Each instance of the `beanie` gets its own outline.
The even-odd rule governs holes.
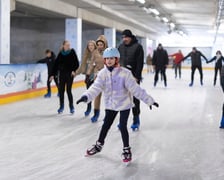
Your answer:
[[[133,36],[132,32],[130,31],[132,30],[127,29],[123,31],[122,34],[123,36],[130,37],[132,38]]]

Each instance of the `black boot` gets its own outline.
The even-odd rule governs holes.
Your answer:
[[[87,109],[84,114],[86,115],[84,116],[88,116],[91,112],[91,102],[87,104]]]
[[[91,119],[91,120],[93,123],[97,121],[99,117],[100,113],[100,110],[94,109],[94,115]]]

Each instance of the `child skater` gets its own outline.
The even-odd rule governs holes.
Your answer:
[[[133,102],[132,97],[134,96],[149,105],[150,109],[151,109],[153,105],[157,107],[159,106],[150,95],[147,94],[137,83],[131,72],[125,68],[119,66],[119,61],[120,55],[119,51],[115,48],[108,48],[103,52],[103,57],[106,65],[99,73],[96,79],[93,84],[82,96],[77,102],[78,105],[81,102],[85,102],[87,103],[93,100],[96,96],[102,92],[104,92],[105,106],[106,110],[105,111],[104,123],[101,129],[99,137],[95,145],[91,148],[87,150],[87,155],[93,155],[101,151],[107,134],[118,112],[120,113],[120,130],[122,138],[123,144],[123,151],[122,155],[123,159],[123,162],[127,163],[131,161],[132,157],[131,151],[131,147],[129,145],[129,136],[127,128],[127,123],[130,110],[133,106]]]

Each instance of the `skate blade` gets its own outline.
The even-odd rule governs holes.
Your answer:
[[[132,128],[132,131],[139,131],[139,128]]]

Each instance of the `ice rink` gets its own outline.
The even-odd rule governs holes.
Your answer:
[[[74,115],[70,115],[66,96],[65,112],[60,115],[57,114],[58,104],[58,99],[55,94],[51,99],[37,98],[1,106],[0,111],[1,116],[0,121],[0,180],[122,180],[126,179],[131,180],[224,180],[224,130],[219,130],[219,122],[221,118],[223,99],[223,94],[218,80],[217,86],[213,87],[213,71],[204,70],[204,86],[201,87],[199,83],[199,74],[196,70],[195,77],[195,85],[192,87],[188,87],[190,80],[190,70],[183,70],[182,79],[175,79],[173,70],[168,69],[168,87],[164,88],[163,83],[159,82],[156,88],[153,87],[153,74],[144,74],[144,79],[142,85],[154,98],[161,105],[158,109],[154,108],[151,112],[147,106],[141,102],[141,126],[139,131],[133,133],[130,129],[132,121],[132,115],[130,115],[129,124],[130,140],[133,156],[133,162],[127,167],[123,165],[121,160],[122,146],[120,132],[116,127],[118,120],[114,123],[107,137],[104,148],[102,152],[92,157],[84,157],[86,149],[90,147],[97,139],[104,115],[103,100],[100,120],[96,123],[90,123],[90,117],[84,117],[84,112],[86,108],[85,103],[75,107],[76,111]],[[78,100],[85,87],[73,90],[74,101]]]

